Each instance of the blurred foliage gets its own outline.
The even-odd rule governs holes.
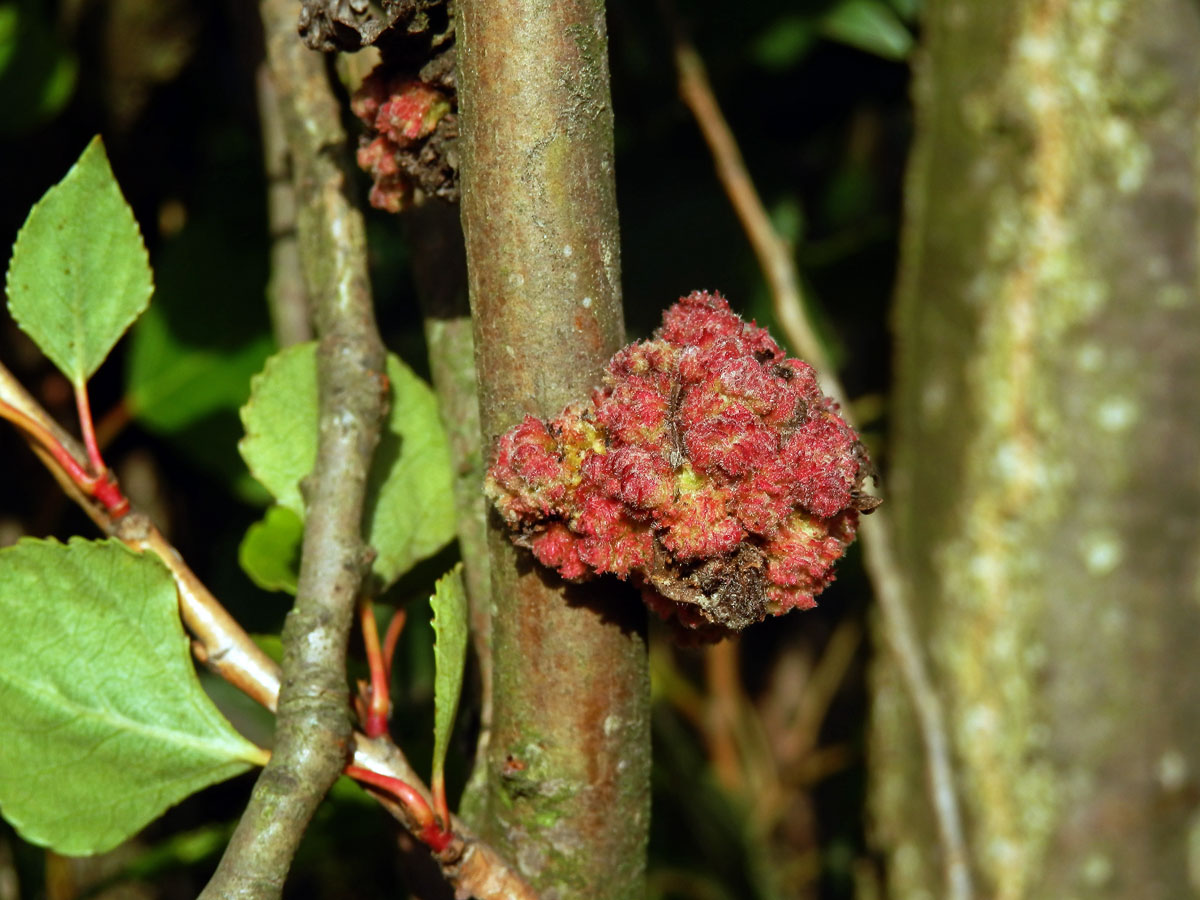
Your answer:
[[[0,120],[0,136],[11,137],[34,129],[60,113],[70,100],[75,89],[78,72],[78,59],[57,35],[44,5],[34,0],[0,3],[0,109],[5,110]]]
[[[252,4],[190,0],[7,0],[0,5],[0,246],[9,247],[31,204],[66,171],[93,133],[103,132],[116,175],[142,226],[157,278],[151,310],[90,386],[115,466],[139,464],[171,538],[203,578],[251,631],[277,634],[289,602],[254,585],[238,566],[238,545],[267,502],[237,457],[238,409],[248,395],[248,379],[273,347],[265,301],[269,239],[254,84],[261,35]],[[652,896],[661,900],[848,898],[876,877],[863,841],[863,729],[867,649],[846,637],[861,632],[868,589],[854,552],[818,610],[751,628],[733,650],[676,650],[654,629],[654,817],[650,865]],[[677,15],[692,34],[768,211],[795,250],[813,311],[867,427],[866,438],[878,457],[890,368],[886,319],[896,259],[901,179],[911,123],[904,61],[918,33],[919,0],[770,0],[733,7],[708,0],[678,0]],[[696,288],[721,290],[742,313],[772,327],[769,296],[753,255],[716,178],[697,128],[678,99],[666,25],[649,3],[609,0],[609,19],[628,334],[644,337],[670,302]],[[22,897],[193,897],[208,876],[250,787],[243,777],[187,800],[89,876],[62,887],[63,862],[21,842],[0,824],[0,880],[12,876]],[[322,898],[429,896],[422,854],[399,842],[388,817],[352,785],[341,784],[322,808],[296,862],[286,896]],[[452,548],[416,567],[382,598],[381,625],[388,605],[405,605],[409,615],[396,660],[393,731],[419,770],[427,773],[432,754],[433,638],[427,602],[434,580],[455,562]],[[0,430],[0,542],[25,534],[94,534],[7,427]],[[406,247],[396,220],[373,212],[368,223],[376,298],[386,341],[419,375],[428,372]],[[64,423],[74,425],[69,389],[8,321],[0,324],[0,357]],[[477,728],[468,686],[447,765],[452,806],[463,783]],[[259,740],[269,723],[260,712],[218,683],[211,692],[239,727]]]

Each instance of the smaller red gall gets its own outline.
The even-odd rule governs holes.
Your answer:
[[[410,76],[391,73],[385,66],[379,66],[368,75],[351,100],[351,111],[366,124],[369,134],[362,139],[356,155],[358,166],[371,175],[374,182],[368,197],[372,206],[392,212],[398,212],[410,204],[413,187],[410,177],[403,171],[400,161],[406,154],[411,155],[421,142],[432,134],[440,121],[452,111],[452,101],[443,91]]]
[[[834,578],[834,565],[854,538],[860,512],[870,512],[880,501],[862,490],[873,471],[863,444],[819,386],[810,365],[787,356],[763,328],[743,321],[720,295],[696,291],[669,307],[652,338],[627,346],[614,355],[589,402],[573,404],[549,422],[529,416],[500,437],[484,488],[511,532],[512,540],[569,581],[609,574],[636,582],[648,606],[693,639],[715,639],[772,615],[815,606],[815,598]]]

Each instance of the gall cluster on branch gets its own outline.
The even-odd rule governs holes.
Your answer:
[[[368,198],[372,206],[396,213],[411,205],[415,188],[441,196],[456,189],[454,175],[444,158],[441,144],[457,136],[457,125],[451,97],[437,86],[425,83],[410,75],[393,73],[382,64],[369,74],[351,100],[351,110],[367,126],[369,134],[362,139],[357,154],[357,164],[374,179]]]
[[[863,445],[819,387],[810,365],[787,357],[765,330],[740,319],[720,295],[695,291],[671,307],[651,339],[626,346],[613,357],[589,403],[573,404],[549,422],[529,416],[500,438],[485,490],[512,532],[513,540],[568,580],[582,580],[604,572],[634,578],[650,608],[701,638],[718,637],[774,614],[815,606],[814,597],[833,580],[833,566],[854,538],[859,514],[880,502],[862,491],[863,480],[873,474]]]

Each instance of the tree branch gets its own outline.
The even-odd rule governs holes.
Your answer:
[[[256,70],[256,93],[263,147],[264,171],[267,181],[267,204],[271,255],[267,296],[274,336],[279,346],[284,347],[311,340],[313,336],[306,287],[303,279],[299,245],[296,232],[296,197],[291,175],[287,138],[280,110],[280,97],[264,63]]]
[[[430,199],[405,214],[406,233],[413,249],[414,277],[422,312],[433,386],[439,399],[439,412],[449,440],[453,468],[458,540],[464,565],[465,583],[469,602],[471,639],[479,669],[480,729],[476,747],[475,766],[462,799],[461,812],[470,821],[486,780],[486,753],[490,738],[492,715],[491,598],[487,535],[487,504],[483,492],[484,471],[477,386],[475,378],[473,329],[468,298],[465,250],[457,205]]]
[[[673,38],[673,55],[678,73],[680,97],[693,115],[713,158],[716,173],[746,234],[768,284],[775,314],[792,349],[822,374],[832,373],[832,365],[805,312],[801,280],[793,260],[793,248],[776,232],[755,188],[735,138],[712,90],[703,60],[687,36],[669,0],[660,0],[660,6]],[[844,404],[844,397],[834,395],[834,399]]]
[[[946,897],[952,900],[970,900],[973,894],[967,849],[942,700],[934,686],[917,634],[908,584],[899,567],[890,517],[885,507],[876,510],[859,526],[866,564],[883,619],[883,634],[898,664],[906,691],[914,706],[925,749],[929,792],[942,848]],[[806,315],[791,249],[776,232],[748,173],[734,137],[713,94],[699,53],[681,32],[665,0],[663,6],[674,32],[674,54],[680,81],[680,95],[693,114],[713,156],[718,176],[749,238],[771,290],[774,310],[791,346],[818,370],[824,388],[842,407],[842,417],[854,425],[845,392]]]
[[[604,5],[599,0],[463,0],[456,2],[461,141],[462,207],[485,447],[524,415],[553,416],[600,384],[602,367],[623,339]],[[493,727],[488,755],[489,836],[509,858],[522,858],[522,869],[539,890],[565,900],[633,897],[643,894],[649,794],[649,698],[643,608],[611,581],[569,587],[521,555],[500,529],[490,534],[493,595]]]
[[[102,532],[118,538],[135,550],[155,552],[173,575],[179,595],[181,616],[193,638],[192,653],[211,670],[271,711],[276,709],[280,687],[280,669],[258,646],[211,593],[152,522],[137,510],[115,521],[102,504],[82,492],[62,468],[58,460],[37,443],[30,445],[70,498],[76,502]],[[481,900],[535,900],[534,892],[493,849],[476,837],[457,817],[452,822],[455,838],[454,851],[436,858],[451,886]],[[429,791],[395,743],[355,733],[353,765],[409,784],[429,805]],[[82,465],[84,449],[56,423],[0,363],[0,403],[8,404],[35,422]],[[379,795],[380,803],[415,835],[413,811],[390,797]]]
[[[323,57],[306,50],[295,35],[295,6],[288,0],[264,0],[260,7],[266,32],[268,67],[281,101],[298,202],[298,231],[318,345],[319,432],[317,460],[305,483],[306,517],[297,598],[283,629],[283,679],[278,702],[275,747],[217,870],[201,897],[264,900],[279,897],[295,851],[316,807],[351,757],[351,725],[346,691],[345,658],[355,601],[367,566],[361,527],[367,476],[378,437],[385,399],[385,352],[375,325],[365,261],[365,232],[360,211],[348,201],[350,170],[338,105],[329,87]]]

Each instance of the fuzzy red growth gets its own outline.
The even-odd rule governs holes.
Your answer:
[[[572,580],[604,573],[636,578],[653,609],[687,629],[722,633],[766,615],[815,605],[814,597],[833,580],[833,566],[854,538],[859,510],[875,505],[860,492],[870,464],[856,435],[821,392],[812,369],[800,360],[788,359],[765,330],[738,318],[720,295],[696,292],[672,305],[652,338],[621,349],[609,363],[603,384],[587,404],[574,404],[548,424],[529,417],[500,438],[485,489],[520,544],[529,547],[540,561]]]
[[[440,89],[408,76],[391,73],[381,66],[371,72],[351,100],[351,109],[366,125],[369,133],[362,138],[357,154],[357,165],[371,175],[374,182],[368,200],[373,206],[392,212],[398,212],[409,205],[414,188],[400,163],[401,158],[436,129],[439,121],[453,110],[451,101]]]

